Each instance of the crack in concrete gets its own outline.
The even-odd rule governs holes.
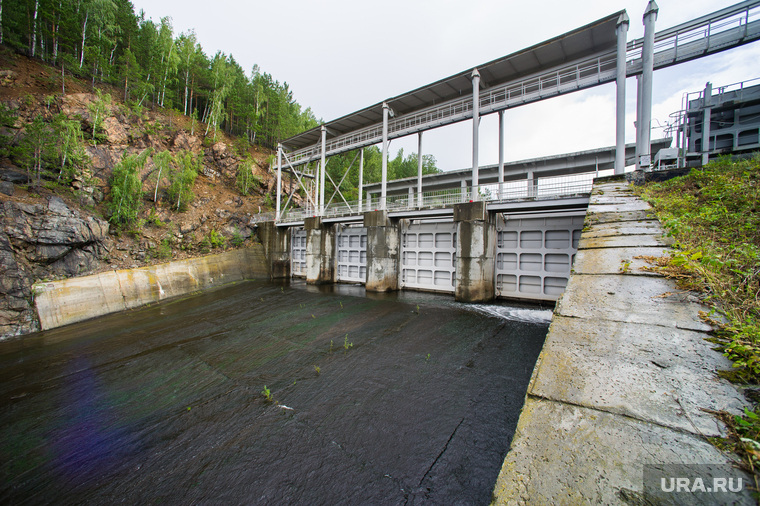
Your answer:
[[[459,428],[462,424],[466,418],[463,417],[457,425],[445,444],[443,448],[421,479],[418,486],[422,486],[422,484],[428,475],[432,470],[438,461],[441,457],[446,451],[450,443],[454,437]]]
[[[528,392],[527,396],[535,400],[543,400],[554,403],[569,406],[587,409],[602,413],[608,414],[614,416],[618,416],[641,423],[645,423],[676,432],[681,434],[704,438],[709,437],[699,432],[697,433],[681,428],[663,424],[654,420],[643,418],[633,415],[616,411],[579,403],[575,403],[562,400],[541,395],[538,395]],[[685,417],[692,423],[689,417]]]
[[[589,321],[605,321],[618,323],[628,325],[643,325],[666,328],[669,329],[675,329],[711,335],[713,331],[712,329],[708,330],[701,329],[676,325],[669,325],[656,323],[642,322],[635,322],[610,318],[606,318],[602,316],[596,316],[592,318],[584,316],[571,315],[555,312],[555,316],[561,316],[566,318],[570,318]]]

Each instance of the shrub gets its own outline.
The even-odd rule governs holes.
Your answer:
[[[176,207],[176,211],[185,211],[187,207],[194,197],[192,189],[200,167],[200,160],[188,151],[181,151],[174,159],[176,167],[169,173],[170,186],[168,190],[168,196],[172,206]]]
[[[139,176],[139,171],[143,166],[152,149],[148,149],[137,155],[124,155],[121,161],[114,168],[111,183],[111,199],[108,204],[108,208],[111,214],[109,221],[114,224],[132,226],[138,223],[138,217],[142,204],[142,183]]]
[[[209,243],[212,248],[224,247],[226,243],[226,239],[219,233],[213,228],[208,235],[208,239]]]
[[[103,94],[98,88],[97,93],[97,98],[92,103],[88,104],[88,109],[92,117],[92,138],[93,144],[97,144],[97,139],[102,137],[98,131],[101,129],[103,121],[110,106],[111,102],[111,94]]]
[[[261,181],[259,177],[253,174],[253,168],[254,162],[249,156],[248,158],[239,164],[237,170],[236,185],[241,194],[245,196],[249,194],[253,187],[260,184]]]

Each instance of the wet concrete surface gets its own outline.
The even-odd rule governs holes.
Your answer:
[[[0,343],[0,502],[7,504],[197,503],[210,504],[488,504],[519,416],[531,373],[548,328],[551,312],[533,307],[457,304],[450,297],[407,292],[371,297],[358,287],[319,288],[303,285],[247,282],[178,300]],[[261,392],[268,386],[274,401],[268,402]]]

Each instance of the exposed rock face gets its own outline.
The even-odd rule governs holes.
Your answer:
[[[109,143],[116,145],[123,145],[127,144],[129,137],[126,131],[117,118],[113,117],[108,117],[103,120],[102,128],[104,131]]]
[[[83,274],[95,269],[107,252],[106,244],[109,226],[106,221],[91,216],[87,216],[69,207],[59,197],[51,197],[46,205],[33,205],[9,201],[1,202],[2,216],[0,232],[0,338],[34,331],[38,329],[32,304],[31,284],[34,280],[52,275],[69,277]]]
[[[67,117],[71,118],[79,116],[91,127],[91,115],[88,107],[96,98],[95,94],[85,93],[75,93],[73,94],[68,94],[62,97],[61,110]]]
[[[172,141],[172,147],[176,150],[186,150],[195,153],[199,152],[203,146],[200,138],[194,135],[189,134],[183,130],[179,130]]]

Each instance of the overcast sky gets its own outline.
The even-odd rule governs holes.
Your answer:
[[[385,0],[381,2],[353,0],[273,0],[261,1],[217,0],[132,0],[136,10],[157,22],[164,16],[171,17],[175,35],[193,28],[206,54],[211,57],[219,50],[232,55],[248,73],[255,63],[279,81],[288,83],[297,101],[304,107],[311,107],[317,117],[329,121],[419,87],[547,40],[626,8],[631,20],[628,39],[643,37],[642,17],[647,0],[521,1]],[[505,161],[511,161],[615,145],[615,84],[610,84],[506,111],[505,116]],[[653,123],[668,123],[670,113],[680,110],[683,93],[701,91],[708,80],[716,87],[760,77],[760,42],[654,73]],[[465,122],[424,133],[422,153],[434,155],[444,171],[471,166],[472,122]],[[737,3],[729,0],[659,0],[658,31]],[[479,164],[498,162],[498,122],[496,113],[481,119]],[[635,140],[635,79],[627,79],[626,142]],[[403,147],[406,153],[417,152],[417,135],[391,141],[391,154]],[[661,138],[661,130],[654,130],[652,138]]]

